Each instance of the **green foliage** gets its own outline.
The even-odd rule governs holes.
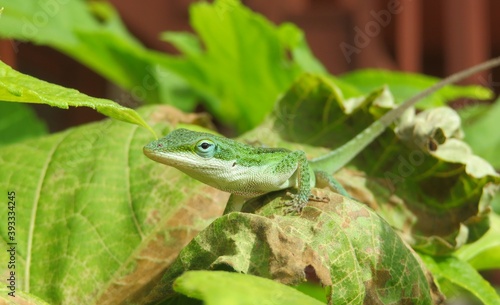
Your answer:
[[[301,31],[291,24],[284,24],[278,27],[234,1],[229,6],[228,1],[215,1],[214,5],[204,2],[195,3],[190,9],[191,23],[197,35],[186,33],[164,33],[162,37],[182,51],[183,56],[167,64],[168,68],[180,75],[209,102],[207,106],[222,122],[235,125],[241,132],[258,125],[271,110],[278,95],[284,91],[298,75],[305,71],[324,71],[323,67],[310,54]],[[286,57],[286,51],[291,52],[291,60]],[[204,49],[202,49],[198,37],[203,43]],[[245,39],[241,39],[244,32]]]
[[[107,2],[76,0],[72,1],[28,0],[23,2],[13,1],[3,3],[4,13],[1,18],[0,37],[15,39],[52,47],[76,59],[125,89],[133,90],[141,99],[155,101],[160,99],[157,86],[157,65],[154,60],[155,52],[146,49],[131,35],[127,31],[115,10]],[[148,84],[147,91],[144,84]]]
[[[364,185],[352,183],[352,187],[363,193],[364,197],[374,199],[373,206],[395,227],[404,232],[412,246],[428,253],[440,255],[452,252],[466,243],[474,241],[483,235],[488,228],[488,207],[494,190],[490,189],[490,182],[500,182],[500,178],[487,162],[472,154],[469,147],[460,138],[460,120],[454,111],[449,108],[435,108],[416,115],[412,112],[407,112],[395,131],[388,130],[354,160],[352,165],[368,174]],[[280,136],[290,141],[326,146],[336,148],[362,131],[375,119],[394,105],[392,95],[386,90],[377,90],[363,97],[343,99],[336,84],[324,77],[305,75],[283,96],[276,107],[274,129],[280,131]],[[396,197],[402,202],[396,208],[389,203]]]
[[[456,252],[456,256],[462,260],[467,262],[477,270],[483,270],[500,269],[500,215],[493,213],[490,216],[490,228],[483,237],[474,243],[466,245]]]
[[[439,80],[434,77],[402,72],[366,69],[347,73],[338,77],[342,80],[356,86],[362,93],[367,94],[382,86],[387,85],[394,96],[397,104],[415,95],[419,92],[429,87]],[[459,98],[467,98],[479,100],[486,100],[492,98],[492,92],[486,88],[479,86],[471,85],[473,86],[448,86],[427,97],[417,104],[417,108],[425,108],[436,107],[446,105],[446,102],[452,100]]]
[[[273,115],[275,119],[274,128],[279,131],[282,138],[290,141],[318,146],[324,146],[332,148],[338,147],[347,142],[369,125],[373,120],[373,115],[379,116],[391,109],[394,105],[393,97],[389,91],[381,87],[367,95],[357,92],[351,91],[354,96],[344,99],[343,91],[336,79],[310,74],[303,74],[286,92],[278,102],[278,106]]]
[[[3,137],[0,137],[0,146],[7,144],[16,142],[25,139],[40,136],[47,133],[47,129],[44,123],[36,117],[36,115],[32,109],[26,105],[12,103],[0,102],[0,133]]]
[[[276,271],[256,268],[268,266],[272,257],[261,256],[266,253],[280,253],[281,257],[291,249],[286,238],[266,240],[261,232],[251,228],[267,228],[264,232],[281,236],[287,232],[303,232],[299,238],[293,233],[288,237],[298,245],[307,246],[312,256],[319,260],[313,265],[317,276],[329,286],[328,298],[362,302],[365,293],[374,298],[387,282],[376,282],[378,267],[388,272],[405,261],[408,277],[398,283],[402,286],[394,291],[416,291],[400,288],[419,281],[418,295],[427,303],[440,294],[431,290],[432,284],[425,282],[425,272],[392,229],[368,208],[351,201],[341,201],[333,205],[328,204],[323,212],[312,204],[304,211],[305,218],[275,215],[270,218],[249,214],[231,214],[237,221],[227,216],[218,219],[181,252],[180,262],[172,264],[172,260],[197,232],[205,228],[222,211],[226,195],[194,181],[176,170],[150,161],[141,154],[141,147],[150,140],[145,130],[115,121],[106,121],[76,128],[50,136],[6,146],[0,153],[0,165],[4,170],[0,175],[1,189],[14,190],[24,202],[18,208],[18,225],[19,272],[24,275],[18,287],[54,303],[71,303],[75,300],[100,303],[135,302],[140,295],[148,295],[149,283],[169,266],[165,282],[171,282],[179,272],[179,266],[188,269],[213,269],[217,257],[225,258],[222,265],[238,271],[272,278]],[[311,157],[320,154],[325,150],[283,141],[272,127],[280,129],[279,121],[270,122],[246,134],[246,139],[258,139],[265,144],[305,150]],[[160,117],[171,117],[186,123],[189,119],[170,114],[171,110],[155,107],[141,111],[162,135],[174,128]],[[302,96],[310,101],[300,113],[315,114],[309,107],[318,109],[318,101],[314,102],[316,95],[334,86],[310,75],[302,85],[312,86],[312,96]],[[379,90],[361,100],[387,105],[387,92]],[[356,193],[365,191],[363,184],[356,184],[359,179],[347,172],[345,181],[355,181],[347,186]],[[264,215],[274,215],[281,204],[279,198],[265,206]],[[303,270],[314,262],[303,257],[289,264]],[[237,255],[223,241],[244,243],[235,249],[246,250]],[[201,245],[221,245],[218,255],[202,249]],[[140,277],[144,283],[138,295],[131,288]],[[392,293],[381,298],[386,302],[402,296]],[[79,278],[92,273],[92,281],[82,284]],[[485,286],[484,281],[465,287],[471,289]],[[297,83],[284,97],[288,99],[301,83]],[[287,283],[300,283],[305,278],[293,277]],[[2,227],[0,233],[5,244],[7,240],[6,229]],[[253,253],[255,249],[275,250]],[[339,197],[333,196],[329,202],[337,202]],[[305,253],[303,248],[290,253]],[[370,278],[374,285],[364,286]],[[278,264],[279,271],[289,268]],[[363,115],[368,120],[370,110]],[[93,293],[97,287],[101,287],[97,294]],[[252,270],[241,268],[252,265]],[[237,231],[241,238],[233,237]],[[362,115],[362,110],[352,112]],[[333,251],[325,251],[327,245]],[[318,228],[319,223],[327,228]],[[340,285],[348,285],[339,290]]]
[[[17,287],[19,300],[32,304],[46,304],[38,298],[57,304],[108,304],[151,303],[173,296],[172,302],[187,304],[211,303],[256,304],[267,302],[286,304],[318,304],[316,300],[279,283],[302,286],[315,280],[326,287],[318,289],[332,302],[357,304],[376,299],[385,305],[404,298],[427,305],[442,299],[426,269],[430,270],[445,293],[450,285],[464,288],[488,305],[499,303],[499,297],[476,271],[500,267],[499,216],[487,214],[499,178],[488,163],[474,155],[461,138],[460,125],[453,110],[438,108],[417,114],[408,111],[397,127],[386,132],[336,176],[353,196],[373,209],[326,191],[314,190],[316,196],[329,198],[329,203],[310,203],[300,216],[283,215],[283,200],[290,199],[283,192],[256,199],[245,207],[256,214],[236,213],[217,218],[222,212],[228,195],[195,181],[172,168],[153,162],[142,155],[142,148],[152,137],[143,127],[152,126],[156,133],[164,135],[180,125],[199,124],[206,118],[159,106],[141,108],[138,112],[18,73],[2,63],[0,67],[0,100],[12,103],[0,103],[2,141],[0,153],[0,190],[16,192]],[[163,33],[162,38],[177,47],[183,55],[175,57],[148,50],[130,35],[109,3],[91,1],[38,1],[6,2],[1,20],[0,35],[53,47],[77,59],[149,103],[166,102],[191,111],[200,97],[221,122],[234,125],[241,132],[257,125],[274,106],[276,97],[282,95],[275,112],[264,122],[239,139],[268,146],[304,150],[311,159],[343,144],[399,102],[437,81],[427,76],[374,70],[354,72],[338,78],[330,77],[309,51],[302,32],[291,24],[276,26],[233,0],[195,3],[191,9],[191,23],[196,33]],[[57,107],[86,106],[133,125],[111,120],[85,125],[45,137],[42,125],[25,107],[13,103],[43,103]],[[478,154],[495,162],[495,127],[498,102],[493,109],[467,117],[466,136]],[[457,97],[484,99],[491,96],[485,88],[448,86],[427,100],[425,107],[438,106]],[[402,175],[400,158],[422,153],[423,161]],[[407,244],[426,252],[423,266]],[[1,247],[6,247],[8,235],[6,226],[0,226]],[[47,16],[43,25],[36,24],[35,13]],[[0,260],[6,263],[8,253],[2,250]],[[0,213],[0,223],[7,223],[6,213]],[[397,173],[401,179],[393,180],[386,173]],[[7,274],[7,265],[1,264],[0,273]],[[237,271],[243,275],[214,270]]]
[[[65,109],[70,106],[89,107],[95,109],[99,112],[112,118],[142,126],[150,130],[154,134],[150,127],[134,110],[120,105],[110,100],[90,97],[75,90],[66,88],[40,80],[30,76],[17,72],[7,65],[0,61],[0,101],[44,104]]]
[[[156,65],[153,60],[154,52],[147,50],[133,37],[126,30],[115,10],[108,4],[104,2],[91,2],[78,0],[69,2],[47,1],[25,1],[24,3],[14,2],[5,3],[5,13],[2,17],[2,25],[0,32],[1,37],[33,42],[37,44],[50,46],[78,60],[124,88],[131,90],[142,99],[159,101],[160,97],[155,84]],[[146,81],[151,86],[144,90]]]
[[[150,161],[142,153],[142,146],[152,139],[149,132],[134,125],[111,120],[90,124],[52,135],[5,146],[0,150],[0,190],[16,192],[17,289],[36,295],[51,303],[62,304],[117,304],[129,297],[139,278],[144,286],[165,269],[182,247],[222,211],[226,195],[194,181],[172,169]],[[0,226],[1,243],[4,250],[8,241],[7,226]],[[161,108],[142,109],[142,114],[149,117],[161,114]],[[162,123],[155,126],[156,131],[163,134],[172,129],[169,125]],[[0,251],[0,261],[8,262],[7,251]],[[7,213],[0,213],[0,223],[7,223]],[[8,264],[1,264],[1,274],[6,274]]]
[[[500,150],[500,135],[497,131],[498,119],[500,116],[500,102],[498,99],[493,105],[481,105],[463,108],[459,112],[464,121],[463,127],[465,135],[465,139],[477,154],[490,162],[495,168],[500,169],[500,158],[498,158],[498,153]]]
[[[13,298],[7,293],[12,293],[12,291],[3,285],[1,288],[0,286],[0,301],[3,301],[3,304],[9,304],[43,305],[50,305],[50,304],[35,296],[31,294],[26,293],[22,291],[16,291],[15,296],[15,303],[12,302]]]
[[[445,257],[433,257],[422,255],[422,258],[432,273],[444,287],[445,282],[450,282],[465,289],[470,292],[486,305],[494,305],[500,303],[500,297],[487,281],[483,279],[479,273],[466,262],[453,256]]]
[[[414,304],[431,304],[434,297],[439,298],[439,292],[432,289],[419,262],[395,232],[376,214],[364,205],[337,195],[330,193],[328,203],[310,203],[299,216],[278,216],[284,210],[281,198],[275,198],[256,214],[246,213],[231,213],[217,219],[180,252],[179,256],[166,273],[150,297],[154,300],[174,297],[172,284],[176,278],[186,271],[199,269],[218,270],[230,270],[240,273],[257,275],[293,285],[315,278],[326,288],[328,300],[333,304],[362,304],[367,297],[375,303],[389,304],[402,300]],[[312,274],[304,273],[308,268]]]
[[[6,3],[0,30],[0,37],[16,39],[53,47],[78,60],[127,90],[138,99],[150,103],[168,103],[187,111],[193,110],[198,99],[222,122],[234,126],[241,132],[257,126],[271,110],[278,95],[284,91],[298,75],[305,71],[324,72],[324,68],[310,53],[302,31],[291,24],[275,26],[264,18],[241,5],[239,1],[219,0],[211,4],[204,2],[194,3],[191,8],[191,24],[197,35],[185,33],[166,33],[161,36],[182,51],[182,56],[171,56],[147,49],[127,32],[115,10],[108,3],[78,0],[69,2],[27,0],[22,2],[14,1]]]
[[[319,305],[324,303],[320,302],[289,287],[267,279],[259,277],[242,274],[219,271],[214,272],[204,271],[189,271],[177,278],[174,284],[174,290],[192,298],[203,300],[206,305],[232,304],[237,305],[264,304],[272,299],[274,304],[307,305]],[[173,302],[169,304],[190,304],[185,299],[180,302]]]

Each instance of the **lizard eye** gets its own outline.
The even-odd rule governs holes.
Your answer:
[[[196,145],[196,153],[200,156],[206,158],[212,158],[215,152],[215,143],[209,140],[200,140]]]

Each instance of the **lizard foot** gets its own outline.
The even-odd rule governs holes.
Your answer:
[[[322,197],[316,196],[311,194],[309,197],[310,202],[311,201],[327,203],[330,202],[330,199],[327,197],[326,196]]]
[[[289,207],[285,212],[286,213],[294,213],[292,212],[300,213],[302,210],[307,204],[309,200],[323,202],[329,202],[324,200],[329,200],[326,198],[321,198],[317,196],[309,195],[309,197],[305,200],[304,200],[298,195],[287,191],[286,195],[292,198],[293,199],[289,201],[285,201],[284,204],[285,205]]]
[[[300,196],[296,194],[286,191],[286,195],[292,198],[292,200],[284,202],[284,205],[288,206],[288,210],[287,208],[285,212],[287,214],[295,212],[298,213],[302,212],[302,210],[306,205],[308,201],[309,200],[301,200]]]

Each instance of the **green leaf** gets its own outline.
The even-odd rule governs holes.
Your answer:
[[[175,280],[174,285],[175,291],[196,299],[203,300],[205,305],[226,304],[242,305],[247,304],[264,304],[272,300],[273,304],[281,304],[300,305],[304,304],[317,305],[324,304],[292,288],[268,279],[249,275],[220,271],[190,271],[185,273]]]
[[[77,1],[27,0],[22,2],[16,1],[11,1],[4,3],[5,9],[1,20],[0,37],[32,42],[36,44],[49,46],[79,61],[122,87],[132,91],[136,98],[156,102],[160,101],[158,79],[156,79],[157,68],[154,57],[159,53],[145,49],[138,40],[133,37],[122,23],[117,13],[110,4],[102,1]]]
[[[272,279],[288,285],[296,285],[309,280],[317,281],[326,288],[329,304],[362,304],[367,298],[382,304],[390,304],[401,301],[416,304],[431,304],[433,299],[440,299],[441,295],[427,279],[424,270],[414,255],[387,223],[364,205],[327,191],[317,191],[314,195],[328,198],[329,202],[310,202],[299,216],[279,216],[285,211],[281,197],[285,192],[267,196],[246,204],[244,208],[244,212],[256,212],[261,215],[249,213],[230,213],[217,219],[182,250],[179,256],[163,277],[162,281],[148,298],[149,302],[165,301],[175,296],[172,285],[177,277],[189,270],[231,270],[238,273],[251,274]]]
[[[26,105],[12,103],[0,102],[0,133],[2,136],[0,139],[0,146],[43,135],[47,133],[47,128],[44,123],[39,119],[31,108]]]
[[[278,95],[287,88],[294,79],[304,71],[322,72],[326,71],[311,53],[301,30],[290,24],[284,24],[278,27],[234,0],[218,0],[213,3],[199,2],[192,5],[190,10],[191,24],[198,36],[181,33],[167,33],[162,36],[183,52],[183,56],[169,56],[144,48],[126,29],[115,10],[106,2],[79,0],[65,3],[49,0],[27,0],[22,3],[13,1],[5,3],[5,11],[1,21],[0,37],[15,39],[50,46],[80,61],[113,82],[130,91],[134,98],[151,103],[168,103],[186,111],[193,110],[199,100],[223,123],[235,125],[241,131],[247,130],[261,122],[271,110]],[[200,43],[206,48],[201,50]]]
[[[391,93],[383,88],[364,96],[359,93],[355,96],[355,92],[350,90],[351,98],[344,98],[341,87],[335,79],[313,74],[304,74],[298,78],[279,100],[273,116],[274,122],[274,129],[279,132],[281,137],[286,140],[320,146],[338,147],[347,142],[369,125],[374,119],[374,115],[378,116],[391,109],[394,105]]]
[[[496,213],[500,215],[500,192],[497,192],[493,198],[491,204],[492,210]]]
[[[163,32],[160,36],[161,39],[172,44],[180,51],[184,54],[194,56],[202,54],[202,49],[201,44],[197,36],[193,34],[186,32],[187,33],[179,32]]]
[[[158,64],[170,57],[156,51],[147,49],[127,31],[117,13],[109,3],[101,1],[86,1],[80,0],[61,2],[49,0],[27,0],[22,3],[14,1],[5,3],[5,13],[1,20],[0,37],[32,42],[36,44],[49,46],[75,59],[121,87],[129,91],[121,96],[121,100],[126,101],[133,99],[151,103],[169,103],[185,110],[192,110],[196,104],[196,96],[183,79]]]
[[[466,245],[457,251],[455,254],[458,258],[469,263],[473,267],[477,270],[500,269],[500,216],[494,213],[490,214],[490,228],[486,234],[480,239],[472,244]]]
[[[280,40],[287,50],[290,50],[293,60],[301,67],[304,72],[315,73],[328,74],[326,69],[317,58],[315,58],[310,49],[305,38],[303,31],[292,23],[285,23],[277,28]]]
[[[154,131],[150,127],[137,112],[132,109],[122,106],[110,100],[90,97],[75,90],[52,84],[18,72],[14,70],[4,63],[0,61],[0,101],[44,104],[65,109],[71,106],[81,107],[80,106],[92,108],[105,115],[115,119],[134,124],[144,127],[155,135]]]
[[[500,169],[500,160],[498,157],[498,151],[500,151],[500,135],[497,131],[498,119],[500,116],[500,100],[498,100],[489,107],[485,105],[480,107],[482,111],[477,115],[473,116],[466,120],[463,127],[465,134],[465,139],[467,142],[477,154],[490,162],[495,168]],[[474,110],[467,107],[458,112],[463,116]]]
[[[325,71],[317,60],[311,55],[302,32],[294,26],[286,24],[277,27],[261,16],[251,11],[236,1],[218,0],[212,4],[205,2],[197,2],[190,7],[191,24],[204,47],[204,51],[200,51],[197,40],[193,36],[185,34],[179,35],[166,34],[162,35],[184,52],[181,56],[163,61],[162,66],[182,76],[205,100],[210,111],[223,123],[236,125],[239,131],[245,131],[259,124],[272,109],[276,98],[304,71]],[[292,53],[292,58],[287,58],[287,52]]]
[[[222,212],[227,194],[204,185],[171,168],[150,160],[143,155],[142,147],[152,140],[151,134],[138,126],[111,120],[105,120],[51,135],[1,147],[0,153],[0,190],[6,203],[8,191],[14,191],[16,204],[16,259],[17,289],[44,299],[53,304],[118,304],[131,302],[141,294],[149,291],[148,285],[167,268],[183,246]],[[162,107],[140,109],[141,114],[155,124],[155,130],[163,135],[173,128],[164,118],[171,117],[186,123],[197,121],[196,115],[184,116]],[[5,249],[10,241],[6,226],[0,226],[0,248]],[[0,261],[9,262],[8,251],[0,251]],[[9,271],[6,263],[0,265],[0,273],[5,275]],[[7,213],[0,213],[0,223],[7,224]]]
[[[340,76],[340,79],[355,86],[365,94],[367,94],[385,85],[388,86],[398,104],[424,90],[440,80],[434,77],[418,74],[401,72],[370,69],[363,69],[350,72]],[[491,99],[493,95],[492,91],[482,86],[470,85],[472,86],[447,86],[428,97],[427,97],[417,104],[417,107],[426,109],[430,107],[443,106],[446,102],[460,98],[466,98],[482,100]]]
[[[310,283],[307,282],[294,286],[294,288],[301,292],[318,300],[325,304],[327,301],[326,297],[325,288],[318,285],[314,283]]]
[[[470,292],[486,305],[493,305],[500,304],[500,297],[489,283],[471,266],[467,263],[453,256],[440,258],[435,258],[425,255],[420,255],[425,263],[434,276],[440,281],[447,281],[465,289]]]
[[[446,254],[454,251],[466,243],[475,241],[487,231],[489,205],[495,190],[489,188],[491,183],[500,183],[500,179],[490,164],[473,154],[467,144],[461,141],[460,120],[457,114],[449,108],[442,107],[425,111],[416,115],[414,110],[406,111],[395,130],[388,129],[354,159],[349,165],[364,173],[365,177],[355,173],[343,171],[336,176],[357,199],[370,205],[395,227],[402,230],[407,241],[413,246],[433,254]],[[272,119],[273,129],[284,140],[336,148],[352,139],[384,113],[395,106],[391,92],[383,87],[365,96],[352,97],[348,99],[343,97],[335,80],[320,76],[307,74],[298,79],[279,101]],[[306,150],[311,158],[319,154]],[[254,137],[260,139],[261,135]]]

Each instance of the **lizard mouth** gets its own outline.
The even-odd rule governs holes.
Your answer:
[[[151,159],[155,161],[159,161],[163,158],[161,158],[161,153],[157,153],[159,152],[155,150],[153,146],[158,146],[153,144],[156,144],[153,142],[143,147],[143,151],[144,155]]]

